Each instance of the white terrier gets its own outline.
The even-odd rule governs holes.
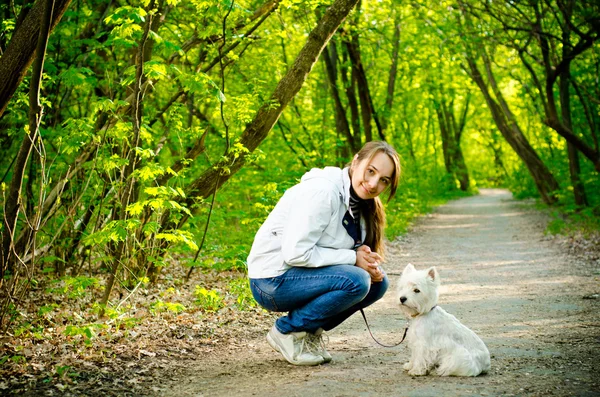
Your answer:
[[[406,314],[410,321],[407,336],[407,341],[411,354],[410,361],[403,365],[410,375],[427,375],[434,367],[439,376],[475,376],[490,371],[490,354],[482,340],[471,330],[462,324],[453,316],[437,305],[438,298],[439,276],[434,266],[426,270],[417,271],[412,264],[408,264],[402,274],[399,284],[399,299],[402,311]]]

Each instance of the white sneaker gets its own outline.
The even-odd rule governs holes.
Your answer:
[[[324,329],[320,328],[313,334],[307,334],[311,345],[311,350],[322,357],[324,361],[324,363],[328,363],[332,361],[332,357],[330,353],[326,349],[326,342],[324,341],[324,337],[328,339],[327,335],[324,334]]]
[[[294,332],[287,334],[283,334],[277,330],[277,328],[273,325],[266,338],[271,347],[282,354],[287,361],[295,365],[303,365],[312,366],[321,364],[325,361],[322,356],[315,354],[311,351],[312,347],[306,332]]]

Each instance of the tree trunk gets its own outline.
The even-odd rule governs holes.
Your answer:
[[[360,102],[365,140],[369,141],[373,140],[373,135],[372,131],[371,120],[375,122],[380,140],[386,140],[382,130],[381,123],[377,114],[375,111],[364,66],[361,57],[358,36],[353,35],[351,41],[347,41],[346,44],[353,67],[352,71],[353,71],[352,75],[358,87],[358,94]]]
[[[53,17],[54,0],[40,1],[42,7],[37,34],[36,56],[31,79],[29,95],[29,133],[24,138],[18,154],[7,198],[5,204],[4,222],[2,232],[2,261],[0,269],[0,286],[2,286],[3,276],[7,270],[13,271],[13,254],[12,250],[19,211],[21,206],[21,191],[25,169],[32,149],[38,138],[40,124],[42,116],[42,110],[39,98],[41,87],[43,67],[48,39],[51,29]],[[32,10],[27,17],[31,17]]]
[[[352,152],[357,152],[359,149],[359,145],[357,145],[351,132],[346,115],[346,113],[342,103],[337,84],[337,57],[335,43],[331,43],[324,48],[322,57],[326,66],[327,75],[332,96],[334,103],[336,127],[337,132],[345,137]]]
[[[583,182],[580,176],[580,168],[579,155],[577,149],[572,143],[567,141],[567,149],[568,153],[570,177],[573,190],[575,204],[579,206],[587,206],[588,203]],[[571,131],[572,129],[570,94],[569,90],[571,77],[570,68],[570,62],[565,67],[559,78],[559,98],[561,110],[562,124]],[[564,16],[568,23],[564,23],[562,34],[562,59],[572,59],[571,53],[570,24],[573,2],[568,2],[562,9]]]
[[[461,138],[466,124],[471,95],[467,94],[465,101],[464,108],[462,112],[460,121],[457,123],[452,112],[452,117],[454,133],[454,141],[455,145],[454,152],[454,157],[453,161],[456,166],[456,176],[459,182],[460,188],[463,191],[467,191],[470,186],[470,181],[469,174],[461,147]]]
[[[583,182],[580,175],[580,168],[579,153],[575,146],[570,142],[567,141],[567,148],[569,163],[570,178],[573,189],[574,200],[576,205],[581,206],[588,206],[588,201]],[[572,123],[571,119],[569,86],[570,74],[568,67],[560,78],[559,88],[560,90],[559,94],[561,106],[562,124],[571,129]]]
[[[468,171],[460,145],[461,136],[465,126],[471,96],[467,95],[463,111],[461,113],[460,121],[456,123],[456,118],[454,115],[454,100],[451,100],[449,104],[446,99],[446,94],[442,88],[440,88],[440,101],[435,103],[441,135],[444,160],[446,171],[452,180],[452,188],[455,188],[455,181],[459,181],[460,190],[465,191],[469,190],[470,183]]]
[[[45,5],[45,0],[38,0],[29,12],[23,22],[14,33],[5,52],[0,58],[0,96],[0,118],[1,118],[9,102],[17,88],[25,76],[29,67],[33,61],[35,52],[42,23],[41,23]],[[48,35],[55,27],[70,4],[71,0],[55,0],[53,13]]]
[[[137,182],[133,176],[133,172],[138,167],[140,160],[136,150],[139,145],[142,119],[142,88],[145,78],[143,73],[144,69],[144,57],[149,55],[145,51],[145,47],[153,21],[152,14],[148,13],[147,19],[136,57],[136,73],[133,90],[134,100],[132,104],[132,129],[133,135],[130,146],[127,153],[128,161],[122,176],[122,181],[124,185],[120,195],[120,212],[118,208],[113,208],[113,220],[123,220],[127,219],[127,209],[128,205],[136,201],[138,194],[138,189]],[[126,252],[128,244],[124,241],[119,241],[112,250],[112,262],[109,267],[110,271],[103,295],[100,302],[101,308],[99,318],[104,316],[105,307],[108,302],[116,277],[120,264]]]
[[[543,15],[538,8],[538,4],[533,2],[536,18],[533,28],[533,34],[539,43],[542,55],[542,62],[545,72],[545,90],[546,102],[544,107],[546,114],[545,123],[565,139],[591,161],[597,171],[600,172],[600,151],[588,145],[585,141],[575,134],[570,126],[565,125],[559,118],[555,99],[554,86],[557,79],[567,70],[575,57],[591,47],[596,39],[600,26],[597,21],[586,35],[574,46],[570,44],[570,40],[562,43],[563,53],[557,64],[553,63],[554,58],[551,53],[551,48],[547,34],[543,30]],[[570,35],[571,15],[573,4],[572,0],[559,7],[565,18],[565,23],[561,24],[563,31],[563,40]],[[530,73],[533,73],[533,69],[529,68]],[[592,35],[595,31],[596,36]]]
[[[39,127],[42,116],[42,109],[39,98],[41,87],[44,62],[48,39],[50,33],[55,0],[43,0],[42,5],[42,14],[39,20],[39,28],[37,38],[36,55],[30,83],[29,100],[29,134],[24,138],[18,154],[7,198],[4,205],[4,222],[2,226],[2,246],[0,272],[0,328],[3,328],[6,311],[15,294],[19,292],[19,281],[21,270],[17,268],[16,263],[18,254],[13,251],[13,244],[17,220],[21,204],[21,191],[25,169],[32,149],[39,137]],[[35,240],[35,221],[29,234]],[[8,270],[13,278],[9,281],[4,279]],[[24,283],[20,292],[26,291],[28,284]],[[27,269],[23,269],[27,277],[32,277]]]
[[[398,16],[394,23],[393,49],[392,54],[392,61],[390,69],[386,94],[386,99],[384,111],[381,120],[381,130],[384,135],[389,123],[394,97],[395,85],[397,74],[399,55],[400,40],[401,30],[400,19]]]
[[[468,68],[470,76],[477,85],[481,91],[491,112],[496,125],[508,143],[525,164],[529,171],[544,202],[551,205],[557,202],[555,192],[560,188],[556,180],[531,146],[524,135],[502,97],[500,91],[496,92],[497,101],[492,97],[486,84],[474,60],[471,56],[467,56]],[[488,78],[493,79],[488,59],[486,59],[486,67],[488,70]],[[506,110],[510,114],[505,114]]]
[[[348,106],[350,109],[351,122],[354,139],[355,144],[360,148],[362,144],[360,122],[360,116],[358,104],[356,97],[356,85],[354,80],[352,77],[352,68],[349,69],[346,65],[348,64],[349,58],[348,50],[346,45],[342,44],[343,61],[340,65],[340,73],[348,102]],[[347,77],[350,76],[350,79]]]
[[[357,38],[353,37],[352,42],[346,42],[346,43],[352,64],[352,79],[357,88],[358,97],[360,105],[360,111],[363,129],[363,135],[366,142],[372,141],[373,137],[371,121],[372,121],[372,112],[369,104],[368,95],[368,85],[365,80],[362,79],[360,54],[357,48],[353,48],[357,43]]]
[[[448,126],[445,118],[445,114],[442,109],[441,104],[437,103],[435,104],[436,110],[435,108],[438,119],[438,124],[440,129],[440,133],[442,141],[442,149],[446,173],[454,179],[454,174],[452,164],[452,157],[450,154],[450,149],[451,145],[450,140],[450,134],[448,130]],[[454,184],[450,188],[455,188]]]

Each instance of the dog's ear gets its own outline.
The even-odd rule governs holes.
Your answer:
[[[413,265],[409,263],[405,268],[402,273],[404,275],[415,271],[416,270],[414,266]]]
[[[435,267],[432,267],[427,270],[427,275],[435,284],[439,284],[440,283],[439,279],[439,275]]]

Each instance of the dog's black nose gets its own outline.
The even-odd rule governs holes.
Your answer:
[[[400,297],[400,301],[403,305],[404,303],[407,299],[407,298],[403,296],[404,297]]]

